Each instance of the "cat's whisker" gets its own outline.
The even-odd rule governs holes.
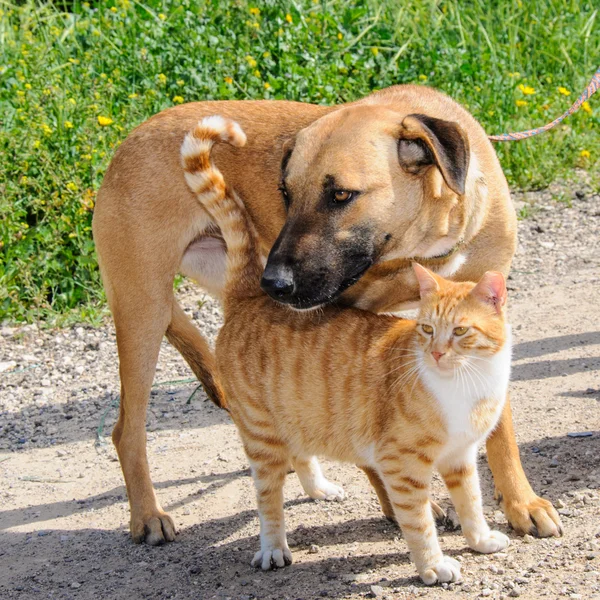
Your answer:
[[[417,364],[409,369],[408,371],[401,376],[393,383],[391,387],[391,391],[397,390],[406,379],[409,384],[411,376],[416,375],[420,372],[421,365]]]
[[[387,372],[383,377],[386,377],[395,372],[408,366],[416,363],[420,361],[418,357],[408,361],[402,362],[401,364]]]
[[[485,389],[487,386],[485,375],[477,365],[470,363],[467,361],[463,364],[474,373],[478,378],[480,382],[483,389]]]

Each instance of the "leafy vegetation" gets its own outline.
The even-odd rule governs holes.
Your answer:
[[[545,124],[563,112],[582,90],[600,62],[600,37],[593,34],[598,26],[598,11],[594,1],[556,0],[521,2],[438,0],[401,1],[267,0],[260,2],[209,0],[101,0],[97,2],[0,2],[0,310],[0,318],[31,319],[74,312],[77,319],[96,318],[103,299],[90,231],[96,191],[115,148],[131,129],[156,112],[177,103],[206,99],[274,98],[333,104],[356,99],[375,89],[399,83],[416,82],[441,88],[469,108],[491,134],[526,129]],[[600,147],[598,105],[594,99],[556,130],[528,141],[497,146],[510,184],[523,188],[544,186],[573,166],[597,170]]]

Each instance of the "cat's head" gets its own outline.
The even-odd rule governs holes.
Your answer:
[[[420,296],[419,314],[417,320],[417,341],[425,366],[442,375],[453,376],[457,370],[469,363],[478,371],[482,361],[493,356],[502,349],[506,341],[505,308],[507,293],[504,276],[498,272],[486,272],[477,284],[469,282],[452,282],[415,263],[413,267],[419,284]]]

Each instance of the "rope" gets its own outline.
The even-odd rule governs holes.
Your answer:
[[[600,66],[584,91],[567,111],[550,123],[542,127],[525,131],[501,134],[487,137],[492,141],[498,142],[515,141],[526,139],[549,130],[553,128],[561,122],[568,116],[578,111],[582,104],[600,89]]]

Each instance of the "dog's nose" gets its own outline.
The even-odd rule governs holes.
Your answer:
[[[261,280],[261,288],[274,299],[279,301],[283,301],[293,293],[294,289],[294,279],[292,270],[289,266],[267,264]]]
[[[440,358],[446,353],[444,353],[437,351],[432,351],[432,355],[436,361],[437,362],[439,362]]]

